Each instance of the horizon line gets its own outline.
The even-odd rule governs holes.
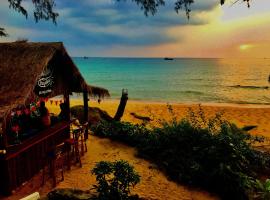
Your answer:
[[[153,57],[148,57],[132,56],[128,57],[130,56],[70,56],[73,58],[105,58],[129,58],[140,59],[142,58],[147,59],[162,59],[166,58],[181,59],[270,59],[269,57]]]

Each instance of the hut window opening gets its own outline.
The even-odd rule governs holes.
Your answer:
[[[31,100],[29,104],[25,105],[20,105],[15,108],[11,110],[7,117],[7,125],[6,129],[7,139],[8,145],[14,145],[22,143],[25,140],[34,136],[43,130],[52,126],[61,121],[65,121],[66,111],[66,105],[62,100],[56,99],[52,99],[39,97]],[[55,115],[54,113],[51,113],[47,107],[48,105],[55,110],[59,109],[59,115]],[[3,134],[2,135],[0,131],[0,140],[1,144],[3,139],[1,139]]]

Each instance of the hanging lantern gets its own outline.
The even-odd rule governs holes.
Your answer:
[[[30,110],[28,108],[24,109],[24,111],[25,115],[29,115],[30,114]]]
[[[16,113],[18,116],[22,115],[22,111],[21,110],[17,110]]]
[[[12,111],[11,114],[12,117],[15,116],[16,112]]]
[[[36,107],[34,106],[32,106],[31,109],[32,113],[34,111],[36,111]]]
[[[19,131],[20,127],[17,125],[15,125],[11,127],[11,130],[16,133]]]

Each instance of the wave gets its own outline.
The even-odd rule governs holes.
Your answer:
[[[237,88],[252,89],[269,89],[269,86],[259,86],[245,85],[234,85],[232,86],[228,86],[230,87]]]
[[[192,78],[190,79],[184,79],[184,80],[197,81],[201,81],[205,79],[199,78]]]
[[[186,90],[188,91],[181,91],[181,93],[190,94],[195,94],[200,95],[204,94],[204,92],[196,91]]]
[[[244,101],[229,101],[225,103],[236,104],[251,105],[270,105],[270,103],[264,102],[258,102]]]

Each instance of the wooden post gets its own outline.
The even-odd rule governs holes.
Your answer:
[[[64,101],[67,106],[69,116],[68,114],[68,120],[70,120],[70,105],[69,94],[67,93],[65,94],[64,95]]]
[[[88,122],[88,99],[89,101],[88,96],[88,92],[89,91],[85,90],[84,89],[83,94],[84,110],[84,123],[87,122]],[[88,125],[85,130],[84,137],[86,139],[88,139]]]
[[[7,128],[6,116],[4,116],[3,120],[2,124],[3,122],[2,126],[2,130],[3,144],[4,148],[6,149],[8,145],[7,137],[7,133],[6,128],[7,130],[6,126]]]
[[[64,103],[66,104],[67,108],[67,114],[68,112],[67,120],[70,121],[70,115],[71,117],[70,110],[70,106],[69,93],[65,93],[64,96]],[[70,132],[71,128],[69,125],[69,128],[68,128],[66,133],[65,133],[68,138],[70,138]]]
[[[117,111],[114,117],[114,120],[119,121],[120,121],[124,113],[124,112],[128,98],[128,90],[126,89],[122,89],[122,95],[119,106],[118,107]]]

